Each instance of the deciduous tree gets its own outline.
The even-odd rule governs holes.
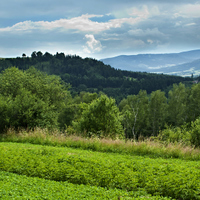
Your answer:
[[[187,116],[186,110],[188,93],[186,89],[184,84],[180,83],[179,85],[175,84],[173,86],[172,90],[169,91],[168,96],[168,103],[169,107],[168,108],[168,123],[174,126],[179,126],[183,124],[186,120]]]
[[[131,95],[127,97],[126,102],[124,99],[120,104],[120,106],[123,106],[122,112],[123,114],[123,121],[124,127],[126,131],[127,135],[127,137],[131,138],[136,139],[139,137],[139,134],[146,135],[146,130],[148,122],[148,99],[146,91],[143,91],[141,90],[138,95]]]
[[[166,109],[167,111],[167,98],[165,97],[165,93],[159,90],[152,92],[150,98],[149,109],[149,113],[150,127],[152,131],[152,135],[156,137],[160,129],[162,129],[165,123],[165,120],[167,116]]]
[[[4,129],[6,127],[17,127],[32,128],[37,126],[44,127],[55,127],[57,124],[57,120],[59,115],[61,111],[65,106],[67,100],[70,96],[66,86],[62,83],[61,79],[56,76],[49,76],[32,68],[24,72],[14,67],[5,70],[0,76],[0,102],[1,106],[0,111],[0,115],[6,119],[0,118],[1,129]]]
[[[82,116],[79,122],[78,127],[79,125],[79,130],[82,132],[86,131],[88,133],[98,134],[101,136],[109,136],[113,138],[117,137],[118,136],[123,136],[123,129],[120,120],[120,113],[118,108],[115,103],[115,99],[109,98],[105,95],[101,95],[98,99],[92,101],[85,110],[83,110]]]

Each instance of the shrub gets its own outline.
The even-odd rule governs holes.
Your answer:
[[[13,127],[17,128],[21,127],[26,128],[33,128],[37,126],[42,127],[55,127],[57,123],[58,116],[60,112],[65,105],[69,96],[70,96],[68,91],[66,87],[62,84],[61,79],[55,76],[49,76],[32,68],[24,72],[14,67],[7,69],[0,74],[0,131],[4,131],[6,128]]]
[[[191,145],[191,136],[190,132],[186,129],[186,124],[185,126],[179,127],[175,127],[167,126],[166,129],[165,129],[161,131],[160,132],[157,138],[162,141],[166,142],[167,144],[172,143],[181,143],[185,145]]]
[[[192,126],[191,131],[191,144],[195,145],[195,147],[199,147],[200,145],[200,118],[198,119],[196,119],[193,123],[192,121],[191,128]]]
[[[80,132],[86,132],[90,135],[87,136],[91,136],[93,134],[100,136],[106,137],[111,136],[109,137],[115,138],[118,136],[123,136],[123,129],[120,120],[120,114],[119,110],[115,104],[115,100],[111,98],[109,98],[105,95],[101,95],[101,97],[93,101],[88,105],[87,109],[83,110],[81,120],[80,118],[79,124],[73,124],[76,125]]]

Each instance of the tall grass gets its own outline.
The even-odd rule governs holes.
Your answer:
[[[46,129],[42,129],[36,128],[35,130],[31,131],[22,130],[17,132],[11,129],[7,131],[7,133],[0,135],[0,142],[7,142],[28,143],[44,145],[55,146],[69,147],[74,148],[79,148],[85,150],[89,150],[103,152],[116,153],[132,155],[139,155],[151,157],[156,158],[156,157],[169,158],[176,158],[188,160],[200,160],[200,150],[190,146],[186,146],[180,143],[175,144],[169,143],[171,144],[166,144],[148,139],[141,141],[137,141],[114,140],[107,138],[100,139],[98,138],[86,138],[76,135],[69,135],[66,133],[62,133],[57,130],[51,131],[51,132]]]

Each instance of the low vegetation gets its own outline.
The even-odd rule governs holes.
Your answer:
[[[86,150],[102,152],[109,153],[118,153],[128,155],[132,155],[147,156],[153,158],[177,158],[185,160],[200,160],[200,150],[191,146],[188,146],[183,143],[177,142],[176,144],[167,142],[160,142],[159,140],[151,139],[153,140],[148,139],[143,141],[136,141],[138,142],[127,140],[123,140],[117,139],[115,140],[107,138],[100,139],[97,137],[86,137],[75,135],[68,135],[68,132],[62,133],[55,130],[52,132],[48,131],[48,129],[39,129],[39,128],[32,131],[26,131],[26,130],[18,132],[11,129],[5,134],[0,137],[0,142],[4,142],[27,143],[36,144],[48,146],[67,147]]]
[[[60,182],[43,179],[35,177],[29,177],[6,172],[0,172],[0,198],[4,200],[17,199],[15,200],[36,199],[46,199],[50,200],[61,199],[66,199],[73,200],[75,199],[80,200],[84,199],[91,200],[97,199],[98,200],[106,199],[117,200],[117,199],[124,200],[132,200],[130,199],[139,200],[143,200],[147,199],[154,200],[170,200],[171,198],[164,197],[158,196],[153,196],[149,194],[143,190],[135,192],[128,192],[123,190],[113,189],[108,189],[100,187],[85,185],[80,185],[74,184],[67,182]]]
[[[149,194],[156,196],[158,195],[178,199],[199,199],[200,181],[199,161],[186,161],[178,159],[166,159],[158,158],[154,159],[146,157],[115,154],[86,151],[59,147],[50,147],[27,144],[5,143],[1,143],[0,146],[1,159],[0,164],[0,170],[27,176],[57,181],[67,181],[71,183],[81,185],[79,184],[101,187],[109,189],[113,189],[115,188],[126,191],[135,191],[144,190]]]

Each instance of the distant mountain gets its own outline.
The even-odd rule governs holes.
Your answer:
[[[200,74],[200,59],[196,60],[194,60],[194,61],[178,65],[172,66],[173,67],[168,67],[161,69],[157,70],[158,71],[154,70],[155,73],[161,73],[161,71],[162,69],[162,73],[167,74],[182,76],[191,76],[192,73],[195,76],[199,76]]]
[[[179,53],[161,54],[149,54],[127,55],[123,55],[111,58],[102,59],[101,61],[105,64],[111,65],[113,67],[119,69],[133,71],[147,72],[152,73],[156,73],[173,74],[183,76],[189,76],[193,73],[195,75],[199,75],[200,73],[200,50],[195,50],[191,51],[183,52]]]

